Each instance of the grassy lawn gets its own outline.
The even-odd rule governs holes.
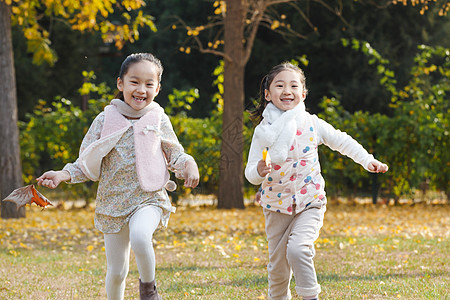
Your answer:
[[[449,255],[450,251],[449,236],[450,206],[371,206],[329,205],[321,235],[316,245],[316,267],[322,290],[321,299],[450,299],[448,286],[450,282]],[[168,229],[157,231],[154,242],[157,259],[157,275],[158,287],[164,299],[267,299],[267,244],[264,231],[264,219],[260,207],[251,206],[244,210],[217,210],[210,207],[197,208],[181,207],[172,215]],[[93,227],[93,209],[74,209],[68,210],[50,209],[42,210],[34,206],[27,208],[27,218],[17,220],[0,220],[0,299],[106,299],[104,280],[106,268],[102,234]],[[138,271],[132,254],[125,299],[138,299]],[[292,283],[293,299],[300,299],[296,294]]]

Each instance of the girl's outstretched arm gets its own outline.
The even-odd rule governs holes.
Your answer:
[[[387,165],[384,164],[375,159],[372,154],[369,154],[366,149],[348,134],[335,128],[331,125],[323,120],[314,116],[316,118],[318,131],[318,144],[324,144],[333,150],[340,152],[340,153],[349,157],[354,161],[364,167],[367,171],[379,173],[385,173],[388,169]]]
[[[70,181],[71,177],[68,171],[63,170],[57,171],[55,171],[51,170],[46,172],[39,177],[37,179],[38,185],[47,187],[53,189],[55,188],[62,182]]]

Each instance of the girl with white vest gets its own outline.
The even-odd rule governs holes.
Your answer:
[[[301,69],[290,63],[283,63],[274,67],[262,80],[260,92],[260,103],[252,115],[255,120],[260,122],[255,129],[250,149],[245,175],[249,182],[255,185],[262,184],[258,197],[265,216],[265,228],[268,241],[269,263],[267,267],[269,284],[268,297],[274,300],[291,299],[289,284],[293,272],[296,284],[295,291],[304,299],[317,299],[321,290],[317,280],[313,259],[315,254],[314,243],[322,226],[326,206],[325,183],[321,174],[317,146],[323,144],[351,158],[370,172],[387,172],[388,166],[375,159],[362,146],[346,133],[335,129],[329,124],[315,116],[306,112],[304,102],[307,92],[304,73]]]
[[[155,276],[155,255],[152,243],[153,234],[160,223],[166,227],[171,213],[176,210],[172,206],[166,190],[173,190],[177,187],[174,182],[169,180],[168,170],[175,172],[176,177],[185,180],[185,187],[195,188],[199,181],[199,172],[194,159],[186,153],[178,141],[168,117],[157,103],[153,101],[160,91],[163,68],[161,62],[150,53],[139,53],[128,56],[122,64],[117,82],[118,93],[115,98],[93,121],[81,144],[79,158],[73,163],[67,164],[61,171],[47,171],[37,179],[39,184],[54,189],[62,182],[77,183],[89,180],[99,181],[96,202],[95,227],[104,233],[106,260],[107,260],[106,289],[108,300],[124,299],[125,281],[129,268],[130,247],[134,251],[140,278],[140,299],[161,299],[156,289]]]

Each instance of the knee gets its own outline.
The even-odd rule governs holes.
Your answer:
[[[124,270],[118,270],[116,271],[112,270],[108,270],[107,273],[107,283],[108,283],[114,286],[118,286],[122,284],[125,280],[127,276],[128,270],[126,269]]]
[[[287,258],[290,263],[290,264],[295,261],[295,262],[304,263],[310,263],[313,259],[315,255],[314,245],[298,244],[289,244],[288,242],[287,249]]]
[[[153,247],[153,245],[152,241],[153,237],[152,234],[136,234],[130,239],[131,247],[136,255],[136,253],[142,253],[146,252]]]

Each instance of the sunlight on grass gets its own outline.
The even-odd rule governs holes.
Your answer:
[[[329,205],[325,218],[324,227],[317,242],[316,268],[323,291],[321,299],[442,299],[448,296],[447,287],[449,280],[448,254],[449,250],[449,206],[361,206]],[[178,207],[177,213],[172,214],[168,229],[158,231],[153,239],[157,256],[157,279],[163,299],[266,299],[267,281],[266,267],[268,254],[264,230],[264,217],[259,207],[251,206],[244,210],[217,210],[210,207]],[[33,206],[27,208],[26,219],[0,219],[0,299],[105,299],[104,280],[106,269],[102,234],[93,227],[93,208],[68,210],[50,209],[42,210]],[[126,299],[136,299],[138,295],[138,274],[133,256],[126,288]],[[294,282],[291,286],[294,295]]]

